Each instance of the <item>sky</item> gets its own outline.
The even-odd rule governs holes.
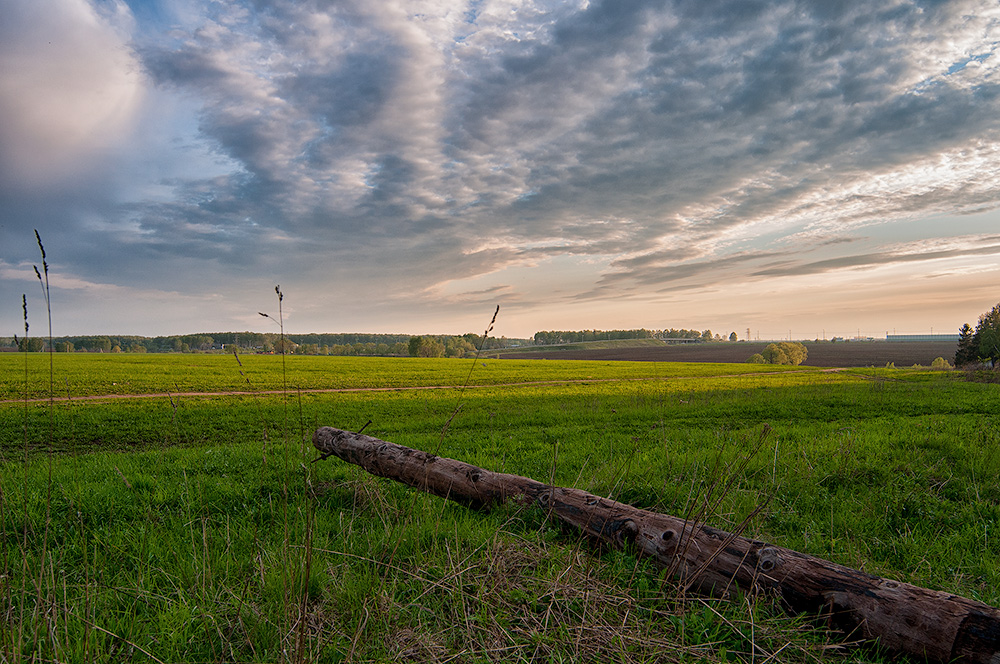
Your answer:
[[[500,305],[494,335],[528,337],[538,330],[689,328],[750,337],[806,339],[912,333],[954,333],[1000,301],[1000,3],[983,0],[0,0],[0,337],[23,333],[22,295],[26,295],[31,335],[47,333],[36,229],[47,253],[54,335],[109,334],[167,335],[217,331],[273,331],[280,284],[285,332],[365,332],[451,334],[483,331]]]

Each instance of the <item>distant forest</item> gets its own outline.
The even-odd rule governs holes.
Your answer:
[[[473,333],[458,335],[425,335],[349,333],[327,334],[286,334],[285,353],[307,355],[457,357],[464,357],[480,349],[486,351],[534,345],[549,345],[625,339],[685,339],[701,341],[715,341],[723,339],[709,330],[702,331],[681,329],[648,330],[642,329],[622,330],[539,331],[530,339],[487,337],[483,346],[483,336]],[[239,352],[244,353],[281,353],[282,339],[280,333],[236,332],[218,332],[183,335],[148,337],[129,335],[90,335],[53,337],[52,344],[54,352],[141,353]],[[47,339],[39,337],[17,338],[0,336],[0,350],[38,352],[48,350]]]
[[[280,333],[234,332],[219,332],[184,335],[149,337],[126,335],[90,335],[53,337],[52,344],[54,352],[146,353],[232,352],[251,353],[281,353],[282,339]],[[339,334],[286,334],[284,351],[291,354],[316,355],[333,355],[462,357],[480,347],[482,336],[472,333],[459,336],[418,336],[394,334],[343,333]],[[48,350],[47,339],[36,337],[22,338],[0,337],[0,350],[38,352]],[[531,340],[488,337],[482,350],[493,350],[529,344]]]
[[[644,328],[639,329],[619,330],[546,331],[536,332],[533,338],[535,343],[539,345],[548,345],[629,339],[695,340],[704,341],[711,341],[722,340],[721,336],[712,334],[711,330],[702,331],[683,329],[648,330]]]

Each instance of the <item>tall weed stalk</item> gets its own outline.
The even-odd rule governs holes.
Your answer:
[[[465,392],[469,385],[476,366],[479,362],[482,351],[485,346],[489,333],[493,330],[500,308],[498,304],[491,319],[485,330],[466,379],[459,393],[455,407],[442,428],[437,447],[435,451],[435,456],[439,453],[445,437],[450,426],[462,407],[462,401]]]
[[[48,420],[48,431],[46,447],[47,472],[44,521],[42,544],[38,565],[36,588],[35,635],[34,641],[37,648],[42,639],[38,633],[44,622],[46,635],[51,641],[52,653],[58,653],[57,621],[59,616],[55,603],[55,581],[52,577],[52,587],[47,582],[51,579],[46,576],[46,566],[53,567],[48,547],[51,523],[51,512],[54,423],[54,362],[52,336],[52,312],[49,281],[49,269],[45,250],[38,231],[34,230],[36,241],[42,260],[42,271],[33,265],[34,273],[38,279],[46,309],[47,321],[49,369]],[[42,607],[45,607],[44,618],[40,614]]]
[[[282,647],[282,653],[285,659],[303,663],[306,659],[307,630],[309,606],[309,582],[312,567],[314,506],[308,465],[301,462],[305,457],[304,442],[300,441],[300,466],[303,470],[303,498],[306,502],[305,518],[302,551],[303,560],[292,560],[291,527],[289,512],[289,479],[292,472],[289,455],[288,373],[286,356],[289,342],[284,332],[283,309],[284,295],[278,284],[274,289],[278,299],[278,315],[277,319],[263,312],[258,312],[261,316],[275,321],[279,327],[282,374],[283,441],[282,516],[284,525],[282,579],[283,612],[280,628],[283,640],[295,636],[292,648]],[[303,419],[300,390],[299,399],[300,427]],[[293,611],[298,612],[295,621],[290,621]],[[299,592],[301,596],[293,598],[294,592]]]
[[[54,435],[54,353],[52,331],[52,317],[49,280],[49,268],[46,258],[46,253],[38,231],[34,230],[36,241],[41,254],[43,270],[41,274],[37,266],[32,266],[41,287],[47,313],[48,335],[49,381],[48,409],[47,468],[45,522],[39,577],[39,587],[41,587],[41,581],[48,553],[47,549],[51,519],[52,461],[52,450]]]
[[[37,229],[35,235],[42,260],[42,270],[32,266],[41,288],[47,314],[48,329],[49,377],[47,451],[47,470],[41,544],[37,557],[30,555],[31,525],[32,518],[28,488],[31,462],[29,393],[30,389],[29,355],[31,351],[27,299],[26,293],[22,295],[24,337],[20,342],[24,357],[24,406],[23,417],[22,498],[23,504],[21,538],[20,583],[17,606],[9,609],[17,620],[16,634],[9,632],[11,639],[0,653],[5,661],[19,662],[23,660],[27,631],[30,630],[33,660],[47,651],[58,659],[61,646],[59,642],[59,621],[64,618],[57,601],[57,586],[54,561],[48,547],[51,535],[53,455],[54,433],[54,368],[52,326],[52,311],[50,294],[49,271],[45,249]],[[13,578],[9,556],[4,554],[4,580]],[[0,513],[6,514],[4,490],[0,485]],[[29,594],[33,590],[33,609],[29,612]],[[6,540],[6,519],[2,519],[5,538]],[[6,592],[7,598],[13,598],[14,593]],[[63,634],[68,632],[64,624]],[[29,582],[34,587],[29,591]]]

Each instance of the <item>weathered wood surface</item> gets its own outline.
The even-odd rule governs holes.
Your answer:
[[[494,472],[357,433],[322,426],[312,438],[323,459],[334,455],[381,477],[390,478],[431,493],[477,507],[509,501],[525,505],[534,504],[590,536],[652,556],[669,569],[682,586],[707,594],[726,594],[735,587],[744,592],[764,592],[779,595],[788,611],[821,614],[854,639],[876,640],[888,649],[938,662],[960,661],[987,664],[1000,664],[1000,610],[973,600],[879,577],[789,549],[771,545],[664,514],[646,511],[576,489],[555,487],[525,477]]]

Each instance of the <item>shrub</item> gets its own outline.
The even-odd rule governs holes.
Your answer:
[[[766,364],[767,361],[762,354],[756,353],[748,358],[745,363],[754,364]]]
[[[806,348],[803,344],[796,342],[780,342],[769,344],[764,350],[762,355],[766,362],[772,364],[783,364],[798,365],[805,361],[808,353]]]

